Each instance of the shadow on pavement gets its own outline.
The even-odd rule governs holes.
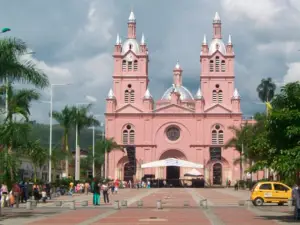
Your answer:
[[[271,215],[265,216],[257,216],[257,219],[274,220],[276,220],[280,222],[291,223],[300,224],[300,221],[299,220],[295,220],[293,215],[291,214],[289,215],[282,215],[274,216],[276,215],[272,216]]]
[[[50,216],[58,213],[53,211],[49,212],[38,212],[32,211],[30,212],[9,212],[3,213],[5,214],[0,217],[0,221],[3,221],[10,218],[27,218],[39,216]]]

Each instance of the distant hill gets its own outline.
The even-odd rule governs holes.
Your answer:
[[[40,124],[33,122],[32,124],[33,128],[31,134],[31,138],[34,140],[40,140],[42,145],[47,148],[49,147],[49,139],[50,129],[49,125],[44,124]],[[87,149],[92,146],[92,129],[85,129],[81,131],[79,142],[80,143],[80,147],[84,149]],[[63,128],[58,125],[53,125],[52,132],[52,144],[53,148],[57,147],[61,147],[62,143],[63,132]],[[75,129],[70,130],[69,140],[69,144],[70,150],[75,148]],[[96,129],[95,134],[95,140],[101,139],[102,137],[102,131],[98,129]]]

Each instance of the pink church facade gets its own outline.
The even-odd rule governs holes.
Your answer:
[[[234,181],[240,178],[240,166],[234,163],[235,159],[239,158],[239,153],[232,148],[224,149],[224,145],[233,135],[228,126],[234,126],[238,127],[245,122],[242,118],[242,113],[240,107],[240,97],[235,85],[234,63],[235,57],[230,35],[227,44],[223,43],[221,21],[217,12],[213,20],[213,37],[209,44],[205,35],[202,43],[199,64],[199,77],[195,77],[195,82],[199,82],[199,89],[194,95],[183,85],[184,75],[183,70],[178,61],[173,69],[173,81],[170,75],[170,88],[163,93],[160,100],[154,101],[148,86],[150,78],[148,74],[148,49],[143,34],[139,43],[136,38],[136,20],[132,11],[128,21],[128,33],[127,38],[123,43],[118,34],[113,54],[114,62],[113,84],[106,100],[106,138],[113,137],[117,143],[125,148],[130,145],[135,147],[136,168],[135,175],[138,180],[145,174],[151,174],[160,179],[180,178],[191,169],[181,168],[176,172],[168,172],[168,168],[155,168],[141,169],[141,164],[168,158],[177,158],[201,164],[205,167],[199,170],[210,184],[225,184],[226,180]],[[129,160],[126,151],[114,150],[107,157],[107,175],[113,178],[117,178],[122,180],[131,179],[126,172]]]

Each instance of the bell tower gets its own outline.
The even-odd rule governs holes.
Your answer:
[[[220,17],[217,11],[213,20],[213,35],[210,44],[207,44],[206,36],[205,35],[202,44],[200,57],[201,71],[201,76],[200,74],[201,82],[201,89],[203,96],[205,100],[205,106],[209,107],[215,104],[220,104],[227,108],[232,108],[232,98],[234,93],[235,87],[234,80],[235,82],[234,67],[234,58],[235,58],[231,36],[229,34],[228,43],[225,45],[222,39],[222,26]]]
[[[114,93],[115,100],[117,109],[127,104],[131,104],[138,108],[143,109],[144,105],[143,97],[148,87],[148,50],[144,34],[142,34],[140,42],[137,41],[136,28],[136,19],[133,11],[131,11],[128,20],[127,27],[128,25],[127,33],[127,37],[123,43],[120,36],[118,33],[117,37],[113,55],[114,61],[113,84],[112,92]]]

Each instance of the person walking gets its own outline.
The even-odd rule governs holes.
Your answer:
[[[91,185],[91,189],[93,194],[93,204],[94,206],[99,205],[100,205],[100,195],[101,187],[99,183],[95,181],[97,180],[95,178]]]
[[[103,190],[103,195],[104,201],[105,203],[109,203],[109,188],[108,184],[103,184],[101,189]]]
[[[16,208],[19,208],[19,203],[20,199],[21,189],[19,185],[20,184],[15,183],[13,186],[12,190],[13,194],[13,195],[15,199]]]
[[[6,184],[2,184],[1,191],[1,208],[4,208],[6,205],[6,203],[8,195],[8,189]]]

